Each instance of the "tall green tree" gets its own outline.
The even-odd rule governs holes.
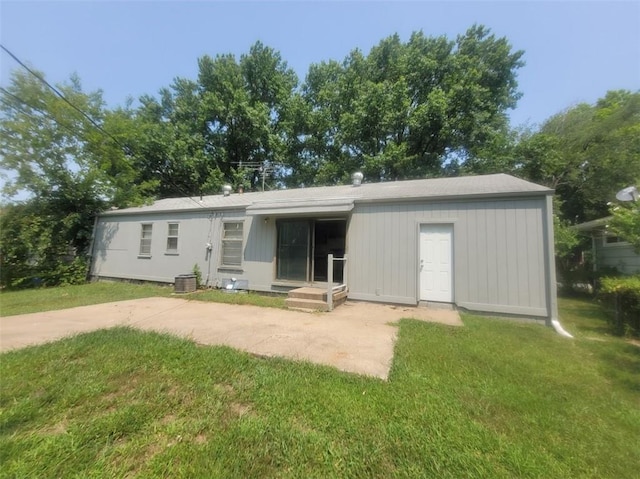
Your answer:
[[[463,165],[463,171],[473,173],[507,172],[552,188],[556,191],[555,204],[556,218],[555,229],[557,264],[565,280],[580,272],[575,260],[576,250],[589,248],[582,243],[571,225],[605,216],[609,214],[609,203],[613,202],[611,229],[633,244],[637,244],[640,217],[637,208],[629,205],[615,205],[615,193],[623,187],[638,183],[640,172],[640,92],[610,91],[594,104],[579,104],[551,117],[536,132],[529,129],[520,131],[512,130],[486,144]]]
[[[640,92],[621,91],[609,91],[594,104],[580,104],[552,117],[543,124],[539,131],[521,139],[515,151],[516,159],[514,171],[525,178],[554,188],[562,201],[562,216],[572,223],[591,220],[608,215],[608,202],[615,200],[615,194],[619,189],[633,183],[640,173]]]
[[[100,92],[84,93],[77,77],[57,87],[67,101],[58,96],[34,75],[17,71],[12,74],[10,85],[0,91],[0,170],[4,178],[2,193],[9,200],[20,198],[17,203],[2,207],[0,239],[4,285],[24,282],[29,275],[55,284],[77,276],[78,266],[83,279],[82,265],[89,246],[94,214],[110,206],[124,206],[143,200],[146,185],[137,181],[137,175],[118,136],[123,137],[124,131],[107,132],[104,128],[119,124],[118,113],[106,112]]]
[[[614,206],[611,209],[612,217],[609,223],[610,230],[632,245],[637,253],[640,254],[640,201],[636,201]],[[635,183],[640,185],[640,180]]]
[[[139,146],[141,162],[138,166],[145,178],[158,178],[160,183],[157,191],[160,196],[180,196],[219,192],[221,184],[228,183],[254,189],[261,187],[261,177],[266,168],[272,173],[268,184],[278,180],[289,151],[289,144],[295,140],[295,134],[290,133],[297,123],[291,120],[290,105],[298,79],[276,51],[258,42],[238,59],[233,55],[203,56],[198,61],[198,76],[196,80],[177,78],[169,88],[162,89],[158,99],[148,96],[143,97],[136,118],[143,132]]]
[[[366,55],[355,49],[341,64],[333,61],[311,66],[303,88],[303,96],[308,104],[308,116],[304,131],[306,148],[302,156],[318,172],[317,181],[323,183],[343,182],[354,170],[361,169],[370,180],[391,180],[446,174],[448,165],[462,162],[507,126],[506,110],[515,106],[518,97],[516,71],[522,64],[522,51],[513,51],[506,38],[496,38],[486,27],[474,26],[454,41],[441,37],[427,37],[421,32],[416,33],[404,44],[397,35],[384,39]]]
[[[170,88],[161,89],[159,100],[149,96],[143,96],[140,100],[141,104],[136,113],[134,120],[138,134],[135,144],[136,158],[135,167],[147,181],[157,180],[156,196],[162,197],[195,196],[218,188],[222,181],[222,174],[207,153],[201,117],[201,109],[197,83],[187,79],[176,79]]]
[[[144,197],[147,185],[139,181],[128,144],[132,135],[130,119],[125,109],[110,111],[105,108],[101,92],[83,93],[78,76],[72,76],[69,81],[56,87],[64,98],[60,98],[36,76],[20,71],[14,71],[9,86],[0,90],[0,171],[5,181],[1,193],[9,199],[22,192],[23,196],[45,198],[69,188],[75,184],[87,184],[94,197],[99,197],[110,205],[121,206],[140,202]],[[36,72],[42,79],[44,74]]]

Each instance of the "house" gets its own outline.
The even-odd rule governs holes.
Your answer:
[[[151,205],[103,212],[96,220],[91,274],[95,278],[122,278],[172,283],[177,275],[190,272],[197,263],[205,284],[218,287],[231,278],[246,281],[250,290],[281,293],[302,286],[327,285],[329,271],[328,254],[347,260],[334,262],[334,281],[346,283],[349,299],[413,305],[423,302],[451,304],[474,311],[540,318],[550,324],[557,314],[551,189],[504,174],[294,189],[158,200]]]
[[[616,235],[608,231],[607,226],[612,217],[610,216],[579,224],[575,226],[576,230],[590,236],[592,244],[591,248],[594,271],[605,272],[615,270],[623,274],[635,274],[640,273],[640,255],[636,253],[632,245]]]

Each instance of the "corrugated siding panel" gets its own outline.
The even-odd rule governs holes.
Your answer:
[[[244,263],[243,263],[245,274],[249,280],[249,285],[250,289],[270,291],[274,275],[274,265],[276,234],[275,219],[265,219],[259,216],[254,217],[247,217],[246,221],[250,226],[245,250]]]
[[[505,259],[507,252],[507,246],[509,242],[507,240],[507,233],[508,229],[507,222],[506,203],[496,204],[495,213],[495,222],[496,240],[495,257],[496,283],[501,285],[508,284],[509,280],[509,270]],[[496,288],[495,304],[508,304],[509,292],[507,287]]]
[[[478,209],[476,213],[477,219],[476,227],[477,241],[475,245],[478,251],[477,258],[477,276],[475,280],[477,283],[478,298],[481,298],[488,303],[490,303],[489,295],[489,291],[497,289],[492,284],[491,288],[488,283],[488,277],[491,271],[495,271],[495,265],[490,263],[488,259],[490,252],[495,252],[495,243],[490,244],[488,239],[490,230],[495,230],[495,223],[491,226],[487,225],[487,209]]]
[[[497,244],[498,226],[496,218],[496,208],[486,209],[485,223],[487,234],[487,244],[493,246],[487,248],[486,263],[487,263],[486,292],[487,301],[491,304],[498,303],[498,288],[488,286],[498,284],[498,254],[499,250]]]
[[[454,297],[457,304],[484,310],[520,314],[546,315],[546,300],[543,226],[545,198],[465,202],[444,202],[416,204],[377,204],[357,205],[354,209],[348,234],[350,291],[353,298],[415,303],[417,299],[418,282],[418,251],[417,242],[420,223],[454,222]]]
[[[517,233],[514,227],[517,228],[516,214],[516,210],[509,208],[505,210],[507,225],[507,232],[505,236],[507,240],[507,253],[503,259],[507,268],[507,283],[505,286],[508,292],[506,304],[518,304],[518,252]]]
[[[470,293],[469,288],[469,280],[468,275],[459,275],[455,272],[463,265],[467,265],[470,259],[470,255],[475,257],[475,253],[469,251],[468,241],[461,240],[469,236],[468,230],[467,211],[464,209],[458,209],[452,208],[451,214],[451,218],[458,220],[454,226],[453,239],[454,261],[454,300],[457,302],[459,298],[469,297]]]
[[[529,238],[527,228],[528,224],[526,216],[526,207],[524,204],[521,209],[516,212],[516,246],[517,264],[517,297],[516,304],[527,305],[530,294],[528,278],[528,252],[529,248],[527,244]],[[525,249],[520,245],[526,245]]]
[[[528,246],[529,257],[528,258],[528,264],[535,264],[539,261],[544,262],[544,241],[535,241],[535,238],[544,238],[544,218],[540,218],[541,212],[533,205],[527,209],[529,237]],[[530,305],[546,304],[546,295],[545,280],[546,276],[538,273],[536,269],[528,267],[529,277]]]

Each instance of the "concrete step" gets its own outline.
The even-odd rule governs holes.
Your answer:
[[[334,308],[346,302],[348,295],[348,291],[344,290],[343,291],[334,293],[333,296],[333,304]]]
[[[291,298],[309,299],[327,301],[327,293],[326,289],[310,287],[303,287],[288,291],[288,297]],[[346,293],[346,286],[342,285],[339,289],[334,290],[334,299],[336,295]]]
[[[288,308],[310,311],[328,311],[328,305],[326,300],[327,294],[316,288],[300,288],[297,290],[293,290],[289,292],[289,296],[285,301]],[[333,293],[333,307],[335,308],[347,301],[348,291],[344,289]]]
[[[318,288],[306,287],[294,289],[288,292],[288,297],[291,298],[305,299],[322,301],[326,301],[327,296],[326,291]]]
[[[288,308],[294,309],[298,309],[316,311],[328,311],[328,304],[324,301],[311,299],[299,298],[287,298],[285,302]]]

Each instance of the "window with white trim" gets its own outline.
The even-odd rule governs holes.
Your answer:
[[[178,247],[179,223],[168,223],[167,241],[166,250],[167,253],[178,253]]]
[[[243,236],[243,222],[223,222],[222,248],[221,261],[221,266],[233,267],[237,267],[241,266],[242,262]]]
[[[140,241],[139,256],[151,256],[151,250],[152,228],[152,224],[147,223],[141,225],[141,232]]]

